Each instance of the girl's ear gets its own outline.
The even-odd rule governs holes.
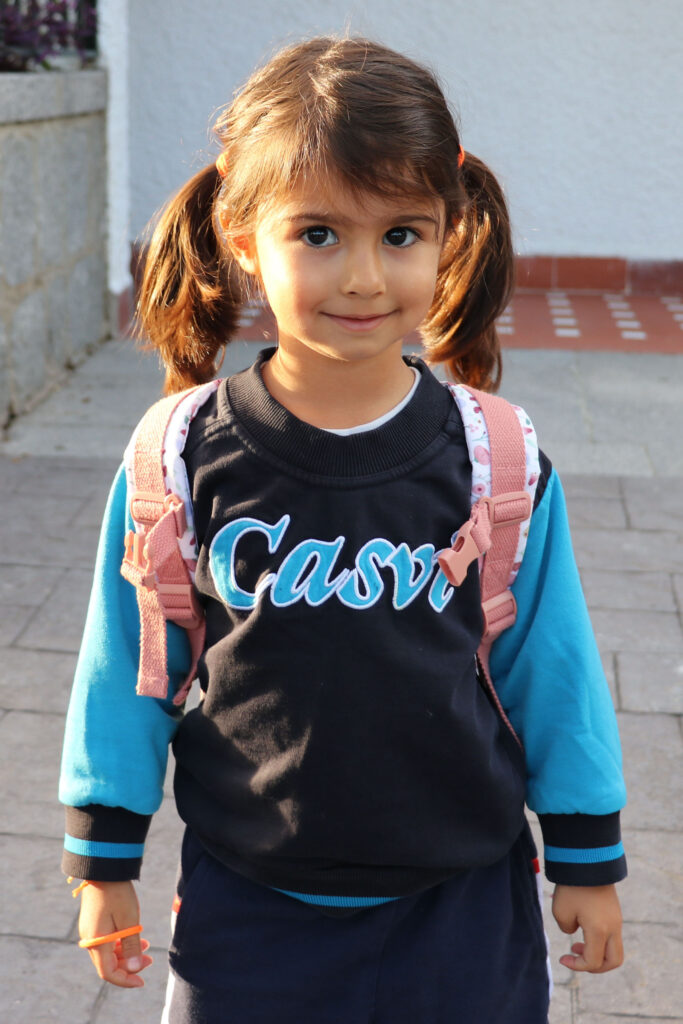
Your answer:
[[[228,231],[228,223],[220,222],[227,239],[227,243],[233,256],[243,271],[252,276],[258,276],[259,270],[255,243],[253,236],[247,234],[236,237],[230,235]]]
[[[243,271],[252,276],[259,276],[259,268],[256,248],[253,236],[247,235],[229,238],[228,244],[233,256]]]

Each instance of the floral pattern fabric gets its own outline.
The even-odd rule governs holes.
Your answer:
[[[471,504],[474,505],[480,498],[491,495],[491,460],[489,436],[483,413],[475,396],[465,386],[448,383],[447,386],[457,405],[464,424],[465,434],[472,470]],[[531,497],[532,509],[540,471],[538,443],[533,424],[523,408],[512,404],[524,435],[526,458],[525,490]],[[530,517],[520,526],[518,546],[508,586],[512,585],[520,568],[528,536],[530,521]]]

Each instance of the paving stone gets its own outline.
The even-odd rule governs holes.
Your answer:
[[[3,524],[3,535],[10,537],[10,543],[6,545],[5,550],[11,551],[16,561],[26,564],[31,552],[25,547],[18,548],[12,544],[12,527],[16,523],[17,531],[24,533],[30,529],[37,533],[54,531],[56,539],[67,530],[76,514],[80,511],[84,500],[78,496],[59,496],[46,493],[39,495],[16,490],[10,497],[3,510],[9,521]]]
[[[623,930],[626,961],[623,968],[601,975],[582,974],[579,993],[579,1004],[582,1012],[616,1015],[635,1017],[639,1015],[663,1018],[678,1016],[683,1005],[683,962],[681,956],[683,949],[683,933],[680,927],[649,924],[625,925]],[[584,1024],[584,1017],[578,1019]]]
[[[637,714],[621,712],[617,714],[621,739],[628,800],[622,814],[623,828],[664,830],[683,830],[683,802],[681,798],[680,776],[683,741],[678,721],[674,716],[655,714]]]
[[[50,837],[63,836],[63,811],[57,802],[57,791],[64,725],[62,716],[18,711],[9,711],[0,722],[0,782],[2,789],[3,821],[2,832],[19,835],[40,835]]]
[[[585,416],[580,391],[580,386],[575,374],[575,353],[563,349],[545,353],[542,362],[534,359],[534,352],[530,350],[511,349],[505,351],[501,396],[524,407],[534,423],[541,447],[553,458],[557,440],[569,436],[578,437],[587,442],[590,438],[590,424]],[[563,381],[562,389],[557,387],[558,378]]]
[[[85,529],[97,531],[101,529],[102,521],[109,494],[116,472],[117,466],[112,471],[85,502],[81,510],[74,519],[73,526],[75,530]]]
[[[631,924],[642,922],[677,925],[681,918],[681,900],[683,893],[683,834],[679,832],[668,832],[652,830],[623,829],[623,840],[627,857],[629,876],[618,886],[624,919]]]
[[[618,677],[622,710],[641,712],[659,712],[673,714],[683,714],[683,651],[678,655],[650,654],[630,652],[617,653]]]
[[[92,581],[92,572],[88,569],[69,569],[64,571],[44,607],[36,611],[32,620],[14,643],[19,647],[26,647],[36,650],[46,650],[78,652],[81,642]]]
[[[654,475],[653,464],[645,445],[638,442],[626,442],[598,443],[587,441],[583,442],[561,439],[546,445],[545,450],[562,479],[566,474],[575,473],[620,476],[627,474],[636,474],[642,477],[650,477]]]
[[[676,605],[671,584],[671,575],[665,572],[654,573],[641,571],[605,570],[585,568],[581,572],[581,579],[586,599],[590,609],[633,609],[639,611],[653,611],[676,612]]]
[[[664,423],[667,437],[679,437],[683,435],[683,410],[680,398],[681,361],[679,356],[649,353],[630,354],[615,352],[577,352],[576,357],[576,369],[589,410],[595,436],[603,439],[606,445],[617,442],[623,437],[627,417],[625,410],[642,436],[654,439],[649,446],[659,475],[670,473],[669,446],[661,440]],[[639,470],[631,470],[629,475],[635,475]]]
[[[15,489],[21,494],[41,497],[47,494],[53,497],[79,499],[84,502],[100,494],[104,488],[108,489],[119,462],[96,458],[80,458],[76,456],[61,458],[57,456],[33,455],[14,460],[6,459],[0,460],[15,469]]]
[[[624,478],[622,482],[624,500],[632,527],[643,530],[677,530],[683,533],[683,481],[675,476],[651,480],[645,487],[642,481],[636,478]]]
[[[48,398],[31,416],[32,423],[45,425],[58,423],[61,429],[63,425],[84,427],[117,426],[125,427],[130,433],[149,405],[160,396],[160,382],[157,368],[149,381],[143,372],[141,383],[128,382],[123,378],[110,382],[110,387],[104,390],[99,380],[88,375],[87,362],[65,381],[65,386]],[[139,357],[133,368],[137,372],[144,357]],[[104,348],[116,343],[107,342]]]
[[[616,678],[615,655],[611,652],[601,654],[602,665],[609,688],[613,704],[615,708],[620,708],[620,701]]]
[[[0,605],[0,647],[8,646],[13,643],[26,627],[35,612],[35,608],[7,603],[3,601]]]
[[[5,709],[42,712],[65,713],[67,706],[77,659],[74,653],[62,654],[11,647],[0,650],[0,707]]]
[[[604,651],[630,651],[651,652],[658,655],[665,652],[683,654],[683,633],[678,615],[674,613],[599,608],[591,611],[592,622],[599,648]]]
[[[601,530],[593,528],[579,527],[571,531],[579,569],[602,569],[606,570],[666,572],[683,571],[683,537],[671,531],[650,532],[633,530]]]
[[[3,1019],[10,1024],[83,1024],[90,1024],[98,995],[103,985],[91,965],[84,961],[84,953],[75,944],[12,936],[0,938],[0,990],[2,994]]]
[[[553,993],[551,998],[548,1024],[573,1024],[571,1009],[571,1002],[572,998],[571,991],[568,985],[555,985]]]
[[[10,458],[5,456],[0,449],[0,492],[3,497],[3,502],[7,499],[11,492],[16,490],[23,471],[23,466],[26,460],[19,458]]]
[[[0,430],[8,422],[12,409],[12,398],[10,376],[10,356],[7,332],[4,322],[0,317]]]
[[[635,1015],[631,1014],[623,1015],[615,1015],[611,1013],[606,1014],[600,1013],[580,1013],[577,1019],[577,1024],[683,1024],[683,1017],[678,1017],[667,1016],[663,1018],[660,1016],[655,1017],[641,1014]]]
[[[86,527],[76,530],[73,526],[73,521],[83,507],[83,500],[79,498],[28,495],[13,491],[3,502],[3,511],[7,518],[3,525],[3,549],[12,552],[16,560],[30,566],[43,565],[69,567],[75,565],[86,567],[93,566],[99,531]]]
[[[583,498],[596,499],[621,499],[622,492],[619,476],[598,476],[579,473],[567,473],[562,476],[563,489],[568,502],[573,499]],[[642,485],[647,487],[648,480]]]
[[[676,602],[679,613],[683,618],[683,575],[675,574],[672,578]]]
[[[0,852],[4,869],[0,877],[0,902],[3,908],[0,924],[0,932],[4,934],[19,934],[42,938],[67,939],[78,914],[78,901],[70,898],[70,891],[60,870],[62,840],[37,837],[9,836],[0,836]]]
[[[625,511],[621,499],[586,497],[568,497],[567,504],[569,522],[572,527],[576,526],[610,528],[626,528],[627,524]]]
[[[0,564],[0,605],[6,605],[14,603],[27,607],[35,607],[41,605],[51,592],[61,574],[61,570],[47,567],[34,567],[21,564]],[[3,557],[8,560],[11,556],[11,552],[4,552]]]
[[[113,426],[99,425],[87,430],[82,426],[65,424],[56,431],[54,425],[35,424],[31,421],[12,431],[10,440],[3,444],[4,453],[11,456],[29,455],[37,452],[58,455],[68,455],[121,460],[134,426]]]

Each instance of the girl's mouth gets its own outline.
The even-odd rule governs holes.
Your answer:
[[[357,332],[370,331],[381,325],[385,321],[393,314],[389,313],[369,316],[342,316],[326,313],[324,315],[339,325],[351,331]]]

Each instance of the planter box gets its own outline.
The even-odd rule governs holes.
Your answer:
[[[34,405],[67,371],[109,335],[106,259],[106,73],[99,71],[0,73],[0,418],[2,422]]]

